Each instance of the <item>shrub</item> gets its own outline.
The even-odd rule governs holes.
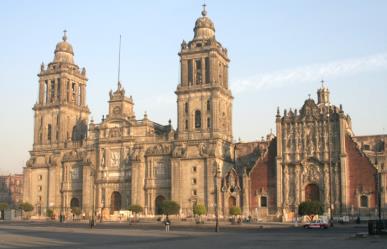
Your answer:
[[[205,206],[201,204],[197,204],[193,206],[193,214],[196,215],[200,216],[206,214],[207,211]]]
[[[238,207],[231,207],[229,210],[229,214],[233,216],[241,215],[241,213],[242,213],[240,208]]]
[[[51,218],[53,215],[53,210],[51,209],[47,209],[46,214],[47,217]]]
[[[307,201],[300,203],[300,204],[298,208],[298,214],[302,216],[305,215],[309,216],[312,221],[314,215],[322,215],[324,210],[323,207],[322,203],[318,201]]]
[[[201,219],[201,216],[207,213],[206,207],[202,204],[197,204],[193,206],[193,214],[199,216],[199,220],[197,221],[195,222],[199,224],[202,223],[203,223]]]

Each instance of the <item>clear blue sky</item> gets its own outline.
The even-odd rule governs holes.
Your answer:
[[[277,106],[281,108],[300,108],[310,92],[314,98],[322,77],[326,81],[331,91],[331,100],[335,105],[343,104],[344,110],[352,117],[353,129],[356,135],[387,133],[387,103],[386,99],[387,73],[387,1],[380,0],[324,1],[301,0],[285,1],[240,1],[206,0],[208,15],[215,23],[217,39],[228,49],[230,58],[230,83],[235,97],[233,110],[234,138],[248,141],[257,139],[274,129],[274,118]],[[116,87],[117,77],[118,37],[122,33],[121,78],[127,94],[134,96],[136,117],[141,119],[146,109],[150,119],[163,124],[167,124],[169,117],[176,128],[176,99],[174,92],[178,83],[179,63],[178,53],[181,41],[192,39],[194,23],[201,10],[202,1],[12,1],[0,1],[0,118],[0,173],[21,172],[32,146],[33,130],[33,113],[31,109],[37,98],[39,68],[42,61],[46,64],[52,60],[55,46],[62,36],[62,30],[68,29],[68,40],[74,47],[76,63],[81,67],[86,67],[89,79],[87,90],[87,100],[95,121],[99,122],[102,115],[107,113],[108,90]]]

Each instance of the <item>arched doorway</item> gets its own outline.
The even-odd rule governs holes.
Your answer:
[[[236,198],[234,196],[230,196],[228,200],[228,202],[229,208],[237,206],[236,205]]]
[[[119,192],[115,191],[114,191],[111,196],[111,213],[115,212],[113,211],[117,211],[121,210],[121,194]]]
[[[162,203],[165,199],[165,197],[161,195],[160,195],[156,197],[155,202],[155,214],[158,215],[162,214],[162,210],[161,207]]]
[[[305,188],[305,201],[320,201],[320,192],[319,187],[315,184],[308,184]]]
[[[80,202],[78,198],[72,198],[70,202],[70,205],[71,209],[75,208],[79,208],[80,206]]]

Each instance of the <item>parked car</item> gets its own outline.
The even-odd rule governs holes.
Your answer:
[[[330,226],[329,225],[328,223],[321,220],[316,220],[314,221],[313,221],[309,223],[304,225],[303,227],[305,228],[314,229],[312,228],[326,229]]]

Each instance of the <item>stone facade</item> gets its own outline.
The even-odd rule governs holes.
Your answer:
[[[47,209],[52,209],[56,215],[71,216],[71,209],[78,206],[88,218],[93,213],[107,219],[114,217],[119,210],[126,210],[130,204],[138,204],[144,207],[144,214],[150,216],[159,215],[161,201],[171,199],[180,204],[182,216],[192,216],[192,207],[197,203],[204,204],[211,216],[217,210],[221,216],[227,216],[231,206],[241,207],[244,215],[253,215],[263,219],[292,219],[300,202],[310,199],[323,201],[327,212],[342,213],[350,208],[357,208],[356,199],[367,196],[367,208],[375,206],[373,175],[376,171],[366,156],[357,148],[352,136],[351,121],[342,108],[329,104],[329,91],[324,85],[318,92],[318,103],[311,99],[306,100],[300,111],[285,111],[282,117],[278,111],[276,118],[276,135],[270,134],[265,140],[246,143],[233,143],[232,128],[232,105],[233,99],[228,82],[228,68],[229,60],[227,50],[215,37],[215,27],[204,8],[201,16],[196,20],[193,39],[189,42],[183,41],[179,53],[181,69],[181,78],[176,90],[177,100],[177,129],[172,128],[171,123],[162,125],[149,120],[146,113],[140,120],[135,115],[133,98],[127,96],[119,81],[114,92],[110,90],[108,114],[98,123],[88,119],[89,111],[86,102],[87,71],[75,65],[73,47],[68,43],[66,34],[56,46],[54,60],[46,66],[42,64],[39,75],[39,98],[33,109],[35,113],[34,143],[30,158],[24,169],[24,200],[33,204],[35,215],[44,215]]]

